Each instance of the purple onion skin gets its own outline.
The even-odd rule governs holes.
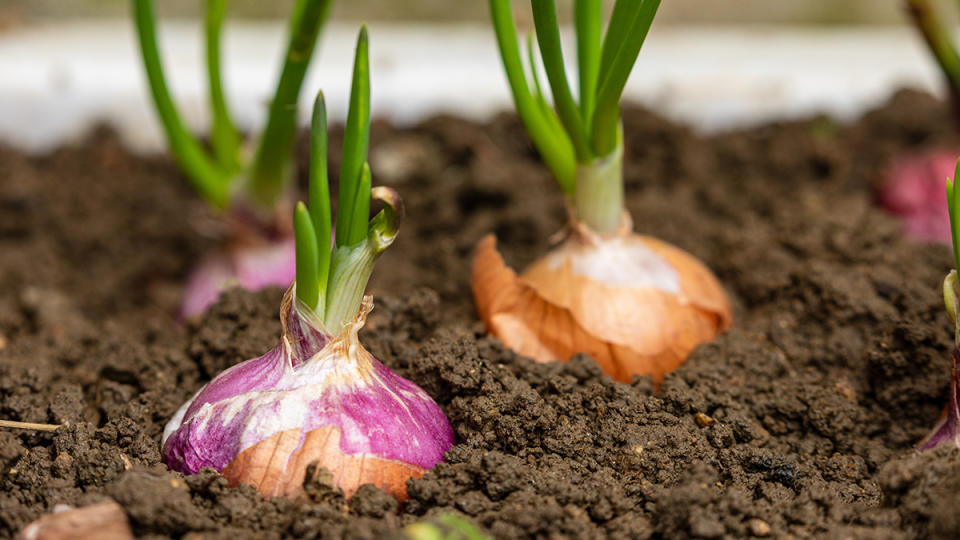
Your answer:
[[[960,351],[960,347],[955,347],[952,356],[953,362],[951,372],[951,384],[950,397],[945,411],[935,427],[919,445],[918,451],[926,451],[943,444],[952,444],[960,448],[960,387]]]
[[[395,374],[370,355],[357,341],[357,333],[371,305],[367,300],[353,326],[334,339],[312,324],[291,305],[289,290],[284,305],[284,333],[279,345],[263,356],[240,363],[217,376],[180,409],[164,430],[162,452],[168,468],[191,475],[206,466],[221,471],[241,452],[276,433],[299,428],[303,434],[325,426],[339,427],[341,431],[340,449],[348,455],[364,454],[403,462],[427,469],[443,460],[443,454],[455,443],[452,428],[439,406],[419,387]]]
[[[955,171],[958,151],[954,150],[939,150],[918,154],[901,156],[894,162],[887,179],[877,196],[878,202],[888,213],[901,218],[904,226],[903,232],[908,238],[925,242],[934,242],[948,245],[952,242],[944,183],[945,179],[952,177]]]
[[[180,314],[181,319],[186,319],[203,313],[216,301],[224,290],[233,286],[238,286],[250,291],[255,291],[272,286],[287,288],[295,278],[295,245],[292,236],[265,244],[235,249],[228,252],[222,252],[205,258],[191,274],[186,283]]]

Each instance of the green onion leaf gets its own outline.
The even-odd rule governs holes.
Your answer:
[[[185,128],[178,111],[172,100],[167,87],[157,44],[156,30],[151,0],[133,0],[133,7],[136,29],[149,85],[153,99],[165,131],[172,154],[198,193],[214,206],[222,208],[227,204],[230,175],[217,164],[205,151],[200,144]]]
[[[565,128],[554,110],[547,101],[542,92],[537,69],[533,46],[533,34],[527,33],[527,48],[528,60],[536,92],[534,98],[539,108],[544,120],[548,125],[551,130],[557,133],[563,133]]]
[[[371,171],[368,163],[364,162],[361,170],[359,182],[357,182],[355,196],[351,212],[353,221],[348,224],[351,230],[350,235],[350,242],[346,245],[355,245],[362,242],[367,239],[367,232],[370,209],[371,187],[372,182]]]
[[[946,78],[951,91],[955,95],[950,98],[956,100],[960,94],[960,57],[953,42],[954,36],[952,29],[937,13],[934,7],[929,0],[906,0],[905,4],[906,10],[921,33],[928,47]]]
[[[590,127],[596,97],[595,93],[599,71],[603,34],[603,0],[575,0],[574,7],[574,16],[576,31],[579,74],[579,93],[582,124]]]
[[[371,198],[381,201],[385,204],[384,208],[371,219],[368,226],[368,240],[377,254],[381,253],[392,244],[399,230],[400,225],[405,213],[403,201],[395,190],[382,186],[371,189]]]
[[[956,182],[958,177],[960,177],[960,160],[958,160],[953,179],[947,179],[946,184],[946,192],[953,250],[956,268],[960,272],[960,204],[958,206]]]
[[[320,291],[317,311],[322,314],[324,309],[331,261],[331,252],[332,216],[330,203],[327,156],[327,126],[324,96],[321,90],[317,95],[314,105],[311,126],[308,197],[309,211],[317,242],[317,266],[316,273]]]
[[[367,28],[362,26],[357,42],[350,99],[345,129],[340,174],[336,239],[336,246],[349,246],[361,242],[366,236],[366,227],[369,216],[369,177],[365,193],[361,188],[363,169],[366,161],[369,141],[370,119],[370,91]],[[368,212],[361,215],[354,214],[356,209],[362,211],[364,203],[358,200],[363,198]]]
[[[535,91],[536,91],[535,96],[539,101],[545,101],[539,78],[535,55],[533,46],[534,42],[532,33],[528,32],[526,35],[527,55],[528,62],[531,73]]]
[[[549,122],[529,89],[523,70],[516,32],[510,6],[510,0],[489,0],[491,15],[501,57],[518,114],[535,146],[562,189],[567,195],[572,195],[575,189],[576,165],[576,155],[570,137],[563,131],[555,130],[553,125]]]
[[[310,215],[306,207],[302,202],[298,202],[294,215],[294,224],[296,259],[296,295],[301,301],[313,310],[317,309],[319,297],[319,286],[317,273],[318,255],[316,235]]]
[[[284,63],[270,107],[266,127],[261,135],[249,178],[248,191],[256,203],[270,208],[285,191],[290,177],[289,170],[296,127],[298,99],[303,80],[311,59],[320,30],[328,15],[332,0],[297,0],[291,20]]]
[[[220,46],[221,29],[226,13],[226,0],[208,0],[206,14],[206,46],[207,68],[212,117],[211,143],[217,160],[224,169],[236,173],[240,168],[239,150],[241,138],[231,119],[224,94],[221,75]]]
[[[591,133],[595,152],[599,156],[604,156],[613,151],[616,141],[616,133],[619,122],[619,101],[628,78],[659,6],[661,0],[616,0],[607,33],[604,39],[596,93],[596,101]]]
[[[555,0],[532,0],[533,13],[539,47],[559,117],[571,139],[579,162],[587,162],[591,156],[579,110],[573,98],[566,76],[557,18]]]

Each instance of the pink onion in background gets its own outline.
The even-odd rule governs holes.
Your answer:
[[[951,238],[946,197],[944,190],[944,181],[953,175],[959,151],[937,150],[923,153],[901,156],[894,163],[886,180],[878,193],[878,203],[889,213],[902,219],[904,226],[904,234],[913,240],[950,244]]]
[[[294,238],[291,236],[275,242],[240,248],[227,252],[220,252],[203,259],[187,280],[180,315],[181,319],[186,319],[203,313],[217,300],[222,292],[231,287],[238,286],[250,291],[255,291],[269,287],[287,287],[294,281],[296,264]]]
[[[371,483],[404,501],[407,479],[420,476],[443,459],[443,454],[455,443],[452,428],[439,406],[419,387],[389,370],[365,350],[356,337],[373,305],[367,296],[354,321],[335,337],[325,331],[308,308],[295,302],[292,288],[286,293],[281,311],[283,331],[279,345],[265,355],[235,365],[213,379],[179,410],[164,430],[161,450],[169,468],[191,475],[208,466],[224,473],[231,485],[252,484],[267,496],[297,496],[302,490],[308,464],[315,462],[331,471],[334,483],[349,497],[364,483]]]

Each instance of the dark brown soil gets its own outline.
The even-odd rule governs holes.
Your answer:
[[[688,249],[714,269],[734,300],[737,327],[700,349],[655,392],[648,378],[621,385],[603,376],[589,357],[545,366],[516,356],[485,335],[474,317],[468,282],[469,252],[484,233],[495,231],[508,261],[520,268],[542,253],[564,220],[562,200],[514,117],[503,116],[486,125],[439,117],[410,130],[375,124],[371,154],[377,182],[396,186],[408,204],[408,217],[397,245],[383,256],[371,286],[378,305],[362,338],[374,355],[430,392],[450,416],[459,443],[436,469],[409,484],[410,500],[400,509],[392,498],[368,485],[348,505],[339,494],[318,484],[299,500],[264,500],[250,488],[231,488],[213,471],[190,477],[165,471],[157,448],[163,425],[179,405],[219,370],[269,349],[277,340],[279,290],[228,293],[201,322],[179,327],[173,319],[182,281],[192,264],[222,234],[216,220],[193,198],[169,160],[130,156],[107,131],[38,159],[0,148],[0,419],[71,424],[55,433],[0,430],[0,535],[9,536],[58,503],[85,505],[111,496],[124,507],[138,536],[161,538],[202,532],[204,538],[388,537],[405,524],[448,511],[461,513],[496,538],[714,538],[760,536],[806,538],[954,538],[960,536],[960,452],[943,449],[914,457],[912,447],[933,424],[946,397],[951,336],[938,287],[952,259],[945,247],[916,245],[901,238],[897,224],[873,208],[871,190],[894,154],[928,145],[955,145],[946,107],[923,94],[903,93],[850,127],[820,117],[704,138],[643,110],[627,110],[625,120],[627,196],[637,229]]]

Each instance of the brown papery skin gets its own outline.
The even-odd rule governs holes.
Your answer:
[[[650,375],[657,382],[680,365],[697,345],[711,340],[733,324],[729,301],[719,282],[703,264],[682,250],[652,238],[626,233],[624,242],[641,244],[671,266],[678,273],[680,289],[677,295],[652,287],[632,287],[608,285],[573,272],[568,264],[554,269],[541,258],[520,276],[507,266],[498,252],[494,235],[487,235],[477,247],[472,265],[472,286],[478,312],[488,331],[516,352],[541,362],[566,361],[575,354],[584,353],[594,358],[605,372],[617,381],[629,382],[633,375]],[[572,238],[562,249],[590,249],[590,242]]]
[[[369,483],[392,495],[402,502],[407,498],[406,483],[408,479],[421,477],[426,471],[422,468],[409,464],[365,454],[349,455],[340,450],[341,429],[337,427],[327,426],[307,432],[301,447],[301,429],[286,430],[260,442],[237,455],[222,471],[231,486],[246,484],[254,486],[266,497],[279,496],[293,498],[302,493],[308,464],[316,462],[318,471],[322,468],[328,469],[333,477],[333,485],[342,489],[346,498],[350,499],[361,485]]]
[[[122,507],[112,500],[103,502],[80,508],[75,508],[42,516],[24,528],[17,537],[18,540],[133,540],[133,535],[126,514]]]

